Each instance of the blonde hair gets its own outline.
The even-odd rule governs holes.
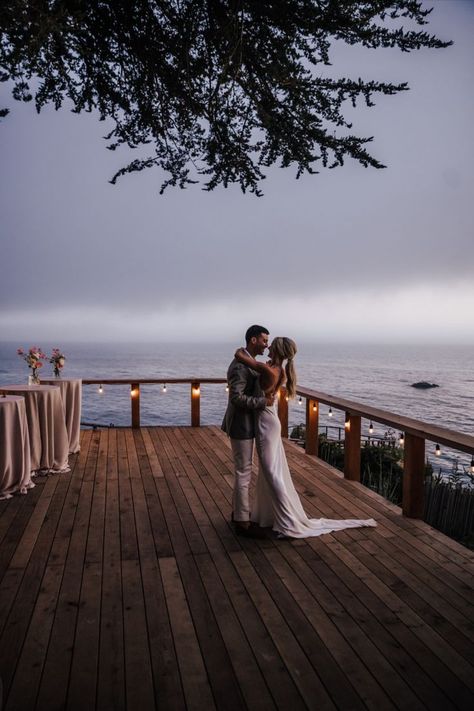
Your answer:
[[[277,356],[281,361],[288,360],[285,367],[286,381],[286,389],[289,398],[293,398],[296,393],[296,372],[293,361],[294,357],[298,351],[295,343],[292,339],[285,337],[277,337],[273,339],[271,346],[272,348],[272,357]]]

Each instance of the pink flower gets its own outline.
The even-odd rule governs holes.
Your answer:
[[[24,349],[21,347],[17,349],[17,354],[21,356],[27,363],[29,367],[34,368],[38,368],[43,366],[39,361],[46,358],[45,354],[42,351],[38,346],[34,346],[29,348],[27,352],[25,353]]]

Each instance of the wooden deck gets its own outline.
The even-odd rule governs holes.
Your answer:
[[[82,433],[82,452],[72,458],[72,474],[46,477],[27,496],[0,503],[0,669],[5,709],[77,710],[220,709],[285,709],[375,709],[474,709],[473,594],[474,554],[419,521],[403,518],[398,509],[290,443],[286,445],[290,467],[308,513],[315,517],[375,517],[379,527],[349,530],[302,541],[253,540],[236,538],[230,525],[232,466],[228,441],[216,427],[120,429]]]

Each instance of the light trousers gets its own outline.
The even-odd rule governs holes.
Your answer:
[[[231,439],[231,444],[234,462],[233,513],[235,521],[249,521],[250,513],[249,490],[251,479],[253,459],[254,443],[253,439]]]

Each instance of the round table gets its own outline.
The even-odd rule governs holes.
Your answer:
[[[59,386],[63,402],[69,442],[69,453],[76,453],[80,451],[80,431],[81,415],[82,393],[82,379],[64,378],[60,377],[52,379],[41,379],[41,383],[48,385],[52,385]]]
[[[9,385],[0,387],[0,393],[12,394],[24,397],[28,426],[31,457],[31,470],[35,472],[48,473],[70,472],[68,461],[69,444],[65,420],[63,403],[59,387],[44,385]]]
[[[0,440],[1,444],[0,451],[0,500],[11,498],[13,493],[18,492],[25,494],[29,488],[33,488],[34,484],[31,480],[31,467],[30,446],[26,411],[24,398],[16,395],[9,395],[5,397],[0,396]]]

